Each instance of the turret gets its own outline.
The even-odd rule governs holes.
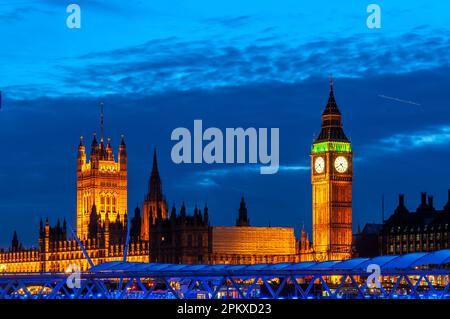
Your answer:
[[[180,211],[180,216],[183,221],[186,217],[186,209],[185,204],[183,201]]]
[[[119,163],[120,171],[126,171],[127,169],[127,160],[126,145],[124,139],[124,135],[122,135],[121,138],[121,142],[119,146],[119,152],[118,159]]]
[[[236,226],[248,226],[250,225],[247,213],[247,209],[244,197],[241,198],[240,207],[238,213],[238,218],[236,221]]]
[[[112,151],[111,142],[110,144],[111,140],[108,136],[108,142],[106,148],[106,159],[112,161],[114,160],[113,149]]]
[[[96,169],[98,168],[99,152],[99,146],[96,137],[96,133],[94,133],[93,136],[93,140],[91,144],[91,151],[90,156],[91,168]]]
[[[170,219],[172,223],[174,223],[176,219],[176,210],[175,203],[172,207],[171,213],[170,215]]]
[[[42,251],[47,253],[48,252],[49,252],[50,231],[50,227],[49,222],[47,217],[46,220],[44,230],[43,244],[41,247]],[[46,257],[44,258],[49,258],[45,255]]]
[[[205,225],[209,225],[209,211],[206,203],[205,202],[204,213],[204,223]]]
[[[200,223],[199,218],[199,211],[197,207],[197,204],[195,204],[194,213],[194,222],[195,226],[199,221]]]
[[[15,252],[19,250],[19,244],[20,246],[18,238],[17,233],[18,232],[14,231],[13,236],[11,243],[11,251],[14,251]]]
[[[80,172],[81,172],[83,167],[86,163],[86,152],[85,147],[83,141],[83,136],[80,136],[80,142],[78,147],[77,164],[77,171]]]

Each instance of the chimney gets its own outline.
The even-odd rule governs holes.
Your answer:
[[[433,196],[429,195],[431,196],[428,196],[428,204],[429,208],[433,210],[434,209],[433,204]]]
[[[404,206],[404,194],[399,194],[398,203],[399,206]]]
[[[450,189],[448,189],[448,200],[445,206],[444,205],[444,210],[450,211]]]
[[[426,192],[422,192],[421,195],[421,205],[426,205]]]

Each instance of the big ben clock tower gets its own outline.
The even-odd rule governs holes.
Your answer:
[[[352,230],[352,184],[353,168],[351,144],[344,132],[342,126],[341,115],[334,97],[332,80],[330,80],[330,92],[327,104],[322,114],[322,126],[320,134],[312,145],[311,160],[311,169],[313,213],[313,248],[315,259],[320,261],[329,260],[339,260],[351,258]]]

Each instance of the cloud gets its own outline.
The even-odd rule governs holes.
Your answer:
[[[189,181],[185,184],[187,188],[193,184],[203,187],[207,187],[207,188],[220,186],[222,183],[219,181],[224,179],[239,175],[254,176],[260,175],[260,164],[255,164],[253,165],[244,165],[238,166],[234,165],[227,167],[223,167],[221,168],[195,171],[188,177]],[[280,165],[279,168],[278,174],[283,172],[287,173],[308,172],[310,169],[310,167],[306,165]]]
[[[251,16],[245,15],[241,16],[240,16],[220,18],[206,19],[205,22],[209,24],[218,24],[223,26],[232,28],[239,27],[240,27],[246,24],[251,20]]]
[[[35,6],[25,5],[27,6],[16,6],[12,9],[3,9],[0,13],[0,22],[9,24],[21,21],[27,18],[28,15],[33,14],[52,14],[52,11],[45,9],[39,8]]]
[[[416,132],[403,133],[395,134],[392,136],[382,139],[377,146],[377,147],[382,149],[386,151],[395,152],[402,152],[406,150],[412,150],[446,145],[450,145],[450,125],[448,126],[438,127],[420,131]]]
[[[302,42],[297,38],[288,39],[280,37],[270,31],[262,42],[260,37],[253,38],[224,39],[220,37],[203,40],[189,41],[174,37],[155,39],[139,45],[101,52],[93,52],[74,58],[57,60],[54,66],[49,65],[49,77],[58,82],[52,85],[61,94],[75,94],[83,96],[113,94],[127,94],[150,95],[174,91],[213,90],[211,89],[270,83],[293,84],[312,77],[322,77],[331,73],[336,77],[361,78],[367,76],[390,74],[404,74],[415,71],[435,68],[450,64],[450,32],[441,32],[439,36],[434,36],[431,30],[424,30],[417,34],[409,33],[397,36],[375,37],[371,33],[329,38],[318,38],[308,42]],[[21,87],[9,88],[11,95],[19,98],[26,93]],[[43,86],[42,94],[48,93]]]

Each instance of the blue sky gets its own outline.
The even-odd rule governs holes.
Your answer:
[[[8,245],[14,228],[26,244],[36,244],[39,218],[49,216],[51,221],[64,216],[74,224],[76,148],[80,134],[89,142],[91,134],[98,129],[98,106],[100,99],[106,103],[106,131],[117,148],[120,134],[125,133],[129,155],[129,210],[143,199],[151,166],[151,155],[154,145],[158,148],[160,169],[169,205],[185,200],[190,207],[208,202],[213,224],[233,225],[241,194],[246,196],[251,220],[254,225],[278,225],[311,228],[311,202],[309,156],[311,140],[320,130],[320,115],[328,96],[328,76],[332,73],[335,79],[335,95],[344,117],[344,130],[352,139],[355,156],[354,201],[354,225],[380,220],[381,195],[385,194],[387,215],[395,206],[397,193],[404,192],[409,208],[416,209],[421,191],[433,192],[437,208],[445,204],[450,178],[448,163],[450,159],[450,111],[448,106],[450,47],[450,3],[423,1],[373,1],[381,6],[382,29],[368,29],[366,23],[368,2],[304,1],[73,1],[81,6],[82,28],[77,30],[66,28],[66,0],[2,0],[0,4],[0,88],[4,94],[0,117],[0,245]],[[170,158],[170,131],[179,126],[192,128],[194,119],[202,119],[205,127],[280,127],[280,159],[283,169],[274,176],[261,175],[255,167],[239,165],[174,165]]]

